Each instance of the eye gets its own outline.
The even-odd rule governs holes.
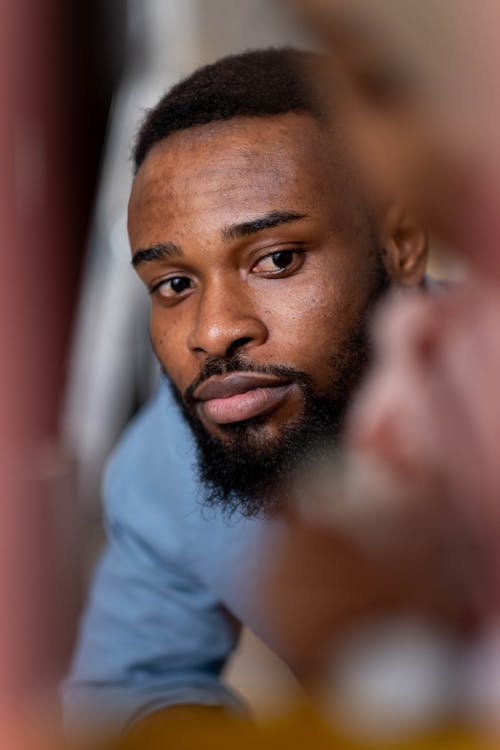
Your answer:
[[[174,277],[160,281],[150,288],[150,294],[158,294],[161,298],[166,299],[174,300],[192,287],[192,281],[187,277]]]
[[[294,272],[300,268],[304,260],[304,251],[296,249],[286,249],[277,251],[262,258],[256,263],[253,269],[254,272],[262,275],[273,276],[283,275]]]

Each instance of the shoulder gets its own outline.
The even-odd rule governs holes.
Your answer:
[[[116,467],[120,467],[124,464],[141,469],[146,459],[148,466],[155,461],[175,460],[182,458],[188,460],[194,460],[194,446],[190,431],[166,383],[161,382],[155,394],[147,404],[143,407],[131,421],[122,436],[110,459],[108,471],[113,472]]]
[[[195,447],[190,431],[165,383],[161,383],[154,397],[145,405],[128,426],[109,460],[104,476],[103,491],[106,515],[108,519],[157,515],[163,518],[187,511],[198,504],[200,489],[197,481],[195,467]]]
[[[124,433],[111,458],[105,474],[103,492],[106,527],[110,543],[130,552],[132,541],[135,556],[144,553],[170,567],[176,566],[219,588],[227,575],[232,579],[236,562],[243,564],[243,547],[253,542],[259,524],[239,516],[227,519],[220,510],[205,508],[203,488],[197,477],[195,444],[190,429],[184,420],[167,386],[163,383],[154,397],[137,415]]]

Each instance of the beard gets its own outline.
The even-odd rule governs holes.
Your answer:
[[[307,373],[289,367],[257,364],[249,360],[239,351],[228,357],[207,359],[195,382],[187,389],[184,399],[165,371],[164,373],[176,401],[191,429],[196,443],[198,476],[203,488],[204,504],[209,507],[221,507],[229,516],[237,512],[246,517],[269,516],[286,502],[290,483],[294,475],[338,449],[347,410],[370,360],[370,339],[368,333],[368,321],[374,305],[391,285],[386,273],[382,270],[369,300],[356,325],[334,355],[330,355],[328,362],[331,374],[328,386],[323,391],[318,391]],[[272,375],[297,384],[302,394],[303,408],[301,417],[282,428],[279,438],[265,438],[265,425],[270,416],[266,414],[236,423],[217,425],[223,437],[219,438],[209,433],[198,416],[190,396],[199,385],[211,376],[227,374],[232,372],[242,372]]]

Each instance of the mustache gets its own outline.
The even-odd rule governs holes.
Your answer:
[[[234,372],[260,374],[269,375],[295,382],[302,388],[312,386],[311,379],[305,372],[287,366],[255,363],[240,354],[236,353],[229,357],[219,357],[208,359],[203,365],[197,376],[184,392],[183,399],[188,404],[195,403],[194,393],[199,386],[213,376],[229,374]]]

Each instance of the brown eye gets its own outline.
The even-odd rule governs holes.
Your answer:
[[[150,293],[158,295],[165,300],[174,300],[192,287],[192,280],[188,277],[181,276],[183,277],[174,277],[160,281],[150,289]]]
[[[169,280],[168,283],[172,291],[176,294],[180,294],[187,289],[190,285],[190,280],[185,277],[177,277]]]
[[[284,251],[280,251],[272,254],[271,258],[276,267],[282,269],[286,268],[291,265],[294,259],[294,253],[289,250]]]
[[[274,276],[287,275],[296,271],[301,267],[304,259],[304,252],[300,249],[289,249],[285,250],[280,250],[263,257],[255,264],[253,271],[258,274],[270,277]]]

